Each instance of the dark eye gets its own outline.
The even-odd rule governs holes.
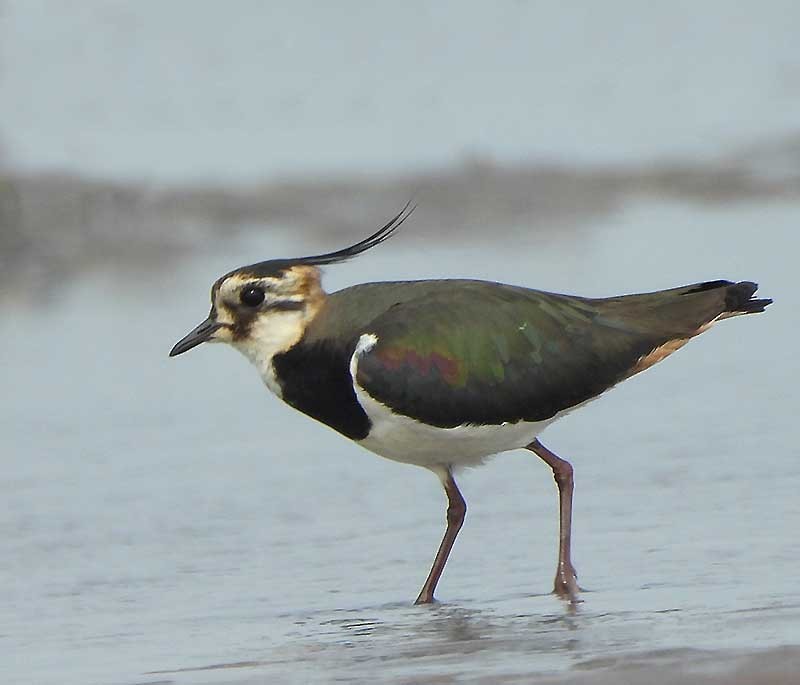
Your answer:
[[[249,286],[244,288],[243,288],[240,294],[240,299],[241,303],[249,307],[257,307],[265,300],[265,292],[261,287],[255,286]]]

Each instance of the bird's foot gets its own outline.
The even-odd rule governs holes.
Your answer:
[[[572,605],[576,605],[582,601],[579,596],[581,589],[578,585],[577,580],[577,575],[574,568],[570,562],[559,563],[555,577],[553,593]]]
[[[416,605],[429,605],[438,603],[438,600],[435,599],[432,591],[427,591],[423,588],[419,595],[414,603]]]

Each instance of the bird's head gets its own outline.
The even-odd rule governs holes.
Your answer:
[[[331,253],[291,259],[271,260],[239,268],[219,278],[211,289],[211,309],[208,318],[177,342],[170,352],[170,356],[180,355],[204,342],[228,342],[259,366],[277,353],[287,350],[301,339],[307,326],[323,305],[326,296],[321,286],[320,266],[342,262],[355,256],[382,242],[390,236],[414,210],[414,206],[407,204],[402,211],[375,233],[356,244]]]

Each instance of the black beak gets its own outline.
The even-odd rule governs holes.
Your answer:
[[[223,325],[218,323],[209,317],[174,345],[169,354],[171,358],[187,351],[210,339],[212,335]]]

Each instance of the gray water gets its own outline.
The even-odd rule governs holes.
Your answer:
[[[800,7],[795,1],[636,3],[463,3],[234,3],[0,0],[0,628],[0,682],[41,685],[252,684],[265,682],[779,684],[797,682],[800,669],[800,602],[798,595],[800,504],[796,276],[799,219]],[[416,189],[420,207],[395,240],[326,276],[329,289],[378,278],[475,277],[597,296],[669,287],[714,278],[754,279],[775,303],[766,314],[724,322],[666,361],[549,428],[541,439],[576,466],[574,555],[586,601],[573,614],[550,593],[556,553],[556,493],[549,470],[529,453],[508,453],[457,478],[470,510],[432,607],[411,607],[443,532],[445,501],[437,480],[423,470],[379,459],[279,403],[235,351],[209,345],[170,361],[170,346],[207,314],[209,286],[218,275],[247,261],[327,250],[361,237]]]
[[[469,275],[591,295],[653,289],[722,276],[760,279],[762,293],[777,300],[765,315],[724,322],[665,362],[548,429],[543,442],[574,463],[577,478],[574,550],[585,601],[574,615],[550,593],[556,548],[556,494],[549,471],[528,453],[508,453],[458,478],[470,512],[439,588],[440,606],[411,607],[443,531],[444,498],[437,480],[427,471],[379,459],[286,407],[268,393],[247,363],[230,349],[206,346],[176,360],[166,356],[172,343],[206,315],[208,286],[219,273],[248,260],[293,253],[291,235],[256,233],[221,252],[144,275],[95,270],[70,288],[43,282],[40,301],[4,307],[0,446],[3,456],[0,645],[4,682],[61,683],[421,682],[532,682],[538,677],[600,677],[622,664],[643,663],[655,673],[690,666],[709,653],[715,669],[732,667],[734,657],[800,643],[800,606],[796,590],[800,517],[795,338],[798,324],[792,301],[798,205],[763,204],[701,210],[649,202],[600,221],[592,233],[521,237],[513,247],[432,244],[424,257],[402,235],[352,264],[329,269],[326,283],[333,289],[366,279]],[[429,231],[423,206],[404,229],[406,234]]]

